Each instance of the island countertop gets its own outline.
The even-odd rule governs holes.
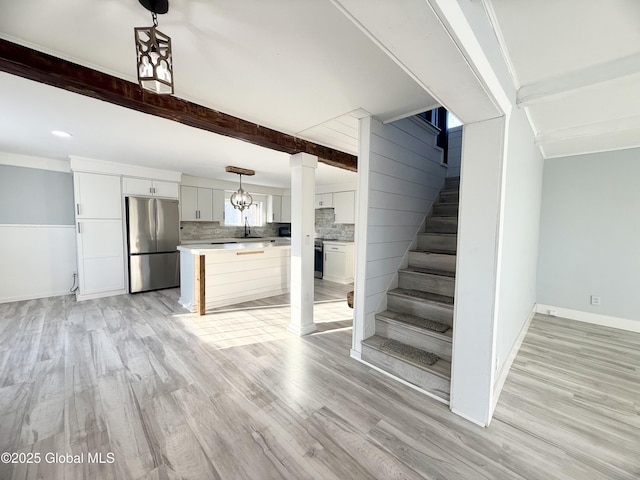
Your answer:
[[[267,248],[291,248],[290,242],[276,241],[267,241],[263,242],[250,242],[232,243],[210,244],[206,243],[183,245],[178,246],[177,249],[182,252],[189,253],[193,255],[205,255],[220,252],[224,252],[242,250],[261,250]]]

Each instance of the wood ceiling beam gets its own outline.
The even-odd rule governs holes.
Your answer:
[[[137,84],[5,40],[0,38],[0,70],[18,76],[145,113],[171,120],[190,126],[290,154],[294,154],[302,152],[317,156],[320,162],[352,171],[357,171],[357,157],[353,155],[305,140],[172,96],[155,94],[141,89]]]

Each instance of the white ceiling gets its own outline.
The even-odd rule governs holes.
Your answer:
[[[536,140],[545,158],[640,146],[640,2],[636,0],[585,1],[581,0],[545,0],[533,2],[522,0],[483,0],[490,14],[518,92],[518,104],[526,110],[536,136]]]
[[[475,92],[486,90],[434,13],[448,4],[442,1],[403,0],[401,9],[392,1],[362,2],[358,0],[254,0],[234,1],[172,0],[169,13],[159,17],[159,29],[172,37],[177,96],[268,127],[357,155],[358,118],[370,114],[384,122],[438,105],[428,91],[437,92],[438,98],[465,122],[475,121],[474,112],[487,116],[495,109],[495,100]],[[636,0],[609,0],[605,2],[563,1],[482,0],[507,60],[518,95],[518,106],[525,108],[544,156],[549,157],[640,146],[640,2]],[[227,179],[223,171],[228,164],[255,169],[255,183],[284,188],[290,185],[287,155],[3,74],[0,78],[0,150],[60,159],[72,155],[180,171],[193,176]],[[134,27],[151,24],[150,14],[135,0],[86,1],[0,0],[0,37],[135,82]],[[354,182],[354,173],[322,165],[318,171],[318,184]],[[47,134],[51,129],[66,129],[75,135],[65,142]],[[432,75],[438,66],[450,75]]]
[[[171,0],[169,14],[159,16],[159,29],[172,37],[176,96],[287,133],[357,155],[357,118],[370,113],[383,121],[419,110],[428,110],[438,103],[359,30],[328,0],[250,0],[241,2],[219,1]],[[57,157],[71,154],[157,166],[200,176],[212,176],[225,165],[232,164],[257,170],[280,159],[288,170],[288,156],[185,127],[167,120],[155,119],[90,99],[69,100],[73,95],[42,93],[40,104],[30,97],[35,87],[20,79],[10,82],[12,96],[4,90],[2,101],[13,106],[11,114],[3,112],[5,122],[21,124],[10,125],[11,135],[0,132],[0,148],[37,155],[50,151]],[[40,0],[0,0],[0,37],[135,82],[134,27],[151,25],[151,15],[135,0],[90,2],[78,0],[47,2]],[[47,130],[65,127],[74,131],[73,146],[53,145],[50,139],[31,134],[32,127]],[[288,185],[288,172],[274,167],[265,182]],[[157,146],[145,141],[142,130],[151,131],[152,127],[163,133],[156,136]],[[338,183],[355,174],[338,170],[330,181]],[[2,83],[8,85],[8,76],[1,76]],[[276,179],[287,172],[286,179]]]

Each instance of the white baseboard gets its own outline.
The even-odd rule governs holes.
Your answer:
[[[72,293],[68,290],[60,292],[44,292],[31,294],[22,296],[18,296],[10,297],[0,298],[0,303],[7,303],[30,300],[61,296],[72,295]]]
[[[549,315],[549,311],[555,311],[557,317],[561,317],[569,319],[597,325],[638,333],[640,333],[640,321],[616,317],[609,316],[559,307],[542,304],[536,304],[536,312],[542,314]]]
[[[76,301],[83,301],[114,296],[120,295],[127,294],[126,290],[122,289],[123,290],[117,290],[97,293],[91,294],[82,294],[76,293]]]
[[[520,331],[509,354],[509,355],[504,363],[497,379],[494,384],[489,424],[492,418],[505,382],[508,376],[509,372],[522,344],[536,311],[536,305],[534,305],[531,312]]]
[[[480,427],[484,428],[488,427],[488,424],[485,424],[474,419],[460,412],[453,408],[451,408],[452,413],[463,418],[468,421]]]
[[[359,361],[361,360],[361,352],[358,351],[351,348],[350,353],[351,358],[352,358]]]

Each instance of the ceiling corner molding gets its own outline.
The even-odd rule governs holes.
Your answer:
[[[521,84],[510,56],[506,45],[506,41],[503,34],[493,5],[492,0],[481,0],[482,4],[487,15],[492,28],[496,36],[502,56],[505,62],[515,90],[518,90],[521,86]]]
[[[146,92],[135,83],[5,40],[0,38],[0,71],[59,88],[120,106],[174,121],[186,125],[290,154],[302,152],[317,156],[319,161],[326,164],[352,171],[357,171],[357,156],[343,152],[265,127],[244,120],[174,96],[162,95]]]
[[[620,78],[640,73],[640,54],[636,54],[570,72],[566,74],[546,80],[523,86],[517,92],[517,105],[522,106],[529,106],[539,103],[564,97],[574,91]]]

